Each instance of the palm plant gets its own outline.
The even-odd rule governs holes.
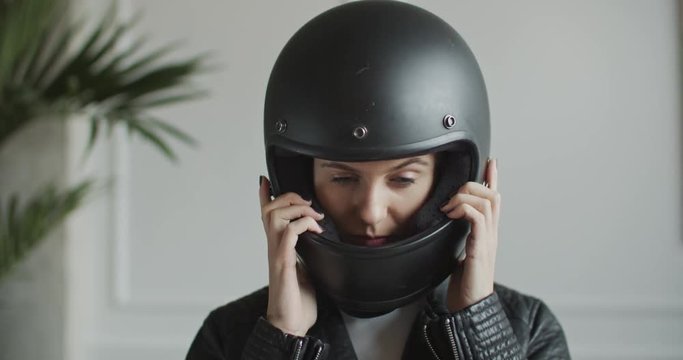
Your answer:
[[[86,114],[90,122],[90,134],[86,152],[90,150],[105,128],[108,135],[115,126],[125,126],[131,135],[137,135],[151,143],[171,160],[177,158],[167,141],[170,136],[190,145],[195,142],[186,133],[149,114],[151,108],[193,99],[203,94],[199,91],[186,86],[193,75],[206,68],[204,55],[180,61],[170,62],[164,61],[174,47],[168,46],[140,54],[144,41],[135,41],[128,47],[122,47],[122,39],[129,37],[135,21],[123,23],[117,21],[113,7],[79,43],[74,39],[84,32],[66,16],[67,0],[0,0],[0,147],[19,130],[40,119],[58,121],[76,113]],[[0,279],[53,228],[80,206],[93,187],[93,180],[87,180],[68,189],[61,190],[50,184],[22,204],[17,194],[10,195],[8,200],[0,199]]]

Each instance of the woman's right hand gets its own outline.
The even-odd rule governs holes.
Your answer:
[[[259,180],[260,186],[259,193],[261,208],[261,215],[268,243],[269,285],[267,319],[271,324],[284,332],[298,336],[304,336],[317,319],[317,308],[315,290],[301,267],[297,265],[297,258],[295,248],[299,235],[306,231],[322,233],[322,229],[317,222],[323,218],[323,214],[318,213],[311,207],[311,203],[295,193],[286,193],[271,200],[269,179],[262,176]]]

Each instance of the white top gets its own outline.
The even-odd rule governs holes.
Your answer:
[[[341,311],[341,313],[358,360],[400,360],[405,344],[413,323],[418,314],[425,304],[425,300],[423,299],[406,306],[395,310],[389,313],[373,318],[359,318],[353,317]]]

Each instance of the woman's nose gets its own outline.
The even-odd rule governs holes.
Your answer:
[[[387,206],[385,196],[379,186],[368,186],[361,191],[359,202],[359,214],[360,218],[365,224],[371,226],[378,224],[387,217]]]

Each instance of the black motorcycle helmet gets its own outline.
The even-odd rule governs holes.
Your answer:
[[[366,317],[382,314],[414,301],[440,283],[452,272],[463,249],[470,225],[464,220],[451,221],[438,208],[467,181],[481,181],[489,154],[490,132],[488,101],[483,77],[473,53],[455,30],[434,14],[415,6],[395,1],[357,1],[332,8],[311,20],[295,33],[281,52],[272,70],[267,89],[264,113],[264,134],[267,165],[274,196],[293,191],[306,198],[314,199],[312,157],[347,162],[394,159],[439,152],[435,183],[429,198],[412,220],[410,235],[379,247],[364,247],[346,243],[339,236],[331,219],[325,219],[322,225],[325,230],[321,235],[308,232],[298,237],[297,252],[317,290],[325,293],[343,310],[351,315]]]

